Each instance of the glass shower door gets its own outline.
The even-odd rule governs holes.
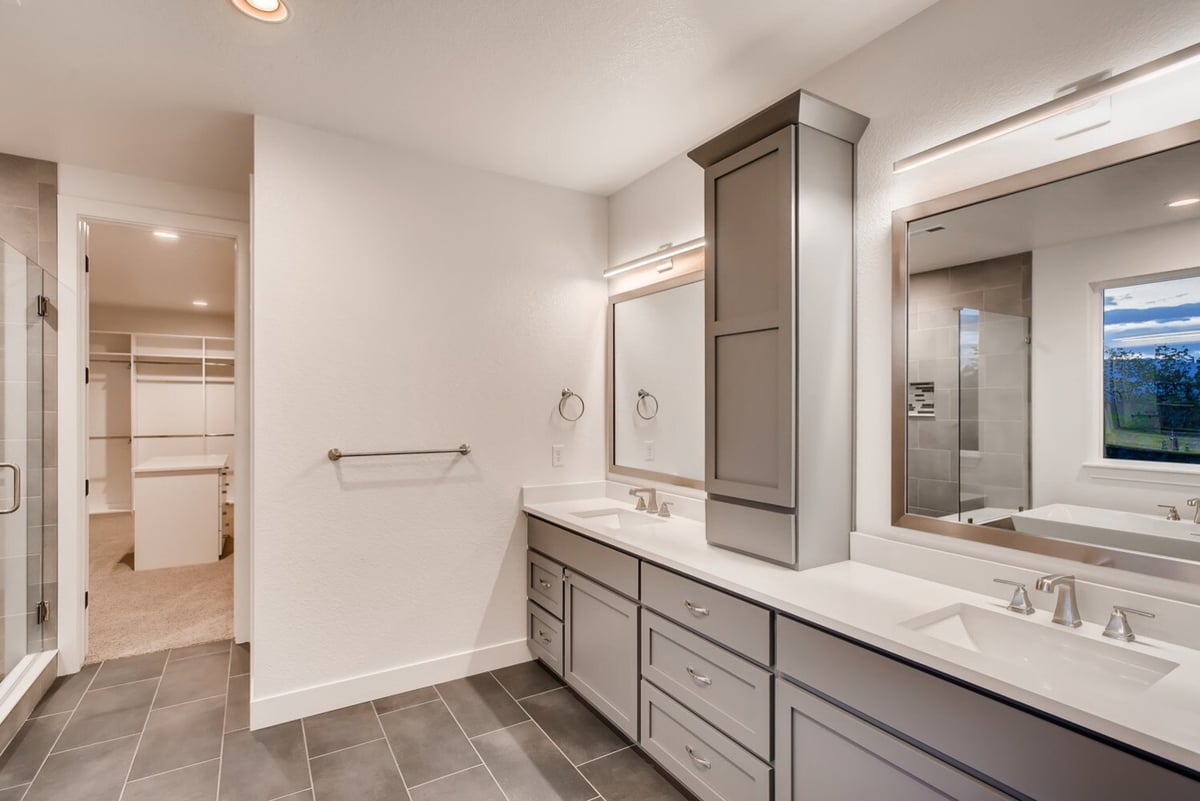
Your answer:
[[[6,679],[17,672],[24,659],[45,649],[48,613],[43,539],[48,522],[45,503],[46,429],[46,322],[52,311],[53,278],[48,278],[37,264],[6,243],[0,242],[0,393],[3,397],[3,411],[0,423],[0,532],[3,591],[0,595],[0,623],[3,647],[3,674]],[[6,681],[0,688],[2,694],[10,683]]]

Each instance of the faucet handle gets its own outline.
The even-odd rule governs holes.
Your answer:
[[[659,504],[659,509],[658,516],[664,518],[670,518],[671,516],[670,507],[674,505],[674,502],[662,501]]]
[[[1008,610],[1014,612],[1026,615],[1032,615],[1036,611],[1033,606],[1031,600],[1024,583],[1000,578],[994,578],[993,581],[997,583],[1012,586],[1015,588],[1011,599],[1007,607]]]
[[[1103,632],[1103,636],[1127,642],[1133,641],[1135,636],[1127,618],[1127,614],[1133,614],[1148,618],[1155,618],[1156,614],[1133,608],[1118,605],[1114,605],[1108,624]]]
[[[1179,521],[1180,517],[1176,506],[1168,504],[1158,504],[1157,506],[1168,510],[1166,514],[1166,519],[1170,521]],[[1189,502],[1189,505],[1194,505]]]
[[[629,495],[637,498],[637,503],[635,507],[635,511],[644,511],[647,509],[645,497],[642,495],[640,490],[634,489],[629,490]]]

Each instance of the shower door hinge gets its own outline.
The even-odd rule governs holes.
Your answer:
[[[37,295],[37,314],[39,317],[43,317],[47,316],[48,306],[48,298],[43,295]]]
[[[43,624],[49,619],[49,605],[47,601],[43,600],[37,604],[36,611],[36,621],[39,626]]]

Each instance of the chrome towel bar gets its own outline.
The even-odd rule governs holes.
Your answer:
[[[347,453],[335,448],[329,450],[327,455],[330,461],[336,462],[343,458],[386,456],[445,454],[456,453],[464,456],[470,454],[472,448],[466,443],[451,449],[417,450],[379,452],[367,452]]]

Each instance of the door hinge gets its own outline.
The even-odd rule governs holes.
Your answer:
[[[48,306],[48,298],[43,295],[37,295],[37,314],[39,317],[43,317],[47,316]]]
[[[90,490],[90,480],[86,479],[85,480],[85,497],[89,496]]]
[[[85,366],[85,385],[90,384],[90,368]]]
[[[42,625],[48,620],[50,612],[49,609],[49,604],[47,601],[43,600],[37,604],[36,611],[36,621],[38,625]]]
[[[86,610],[89,606],[90,600],[89,594],[90,596],[89,591],[85,591],[84,602],[84,607]]]
[[[85,273],[90,272],[90,256],[85,255]]]

